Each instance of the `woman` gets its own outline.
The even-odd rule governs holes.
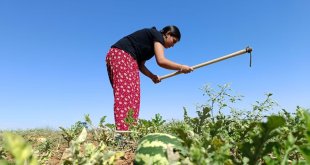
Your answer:
[[[167,69],[176,70],[183,73],[189,73],[194,69],[186,65],[182,65],[166,59],[164,53],[164,49],[172,47],[181,40],[181,34],[179,30],[176,26],[166,26],[159,32],[155,27],[139,30],[121,39],[111,46],[111,48],[107,54],[106,59],[107,68],[111,85],[112,85],[114,96],[114,115],[116,127],[116,130],[120,131],[124,131],[128,130],[129,125],[124,121],[130,109],[133,109],[133,116],[136,122],[138,119],[140,104],[140,83],[139,70],[148,77],[155,83],[159,83],[161,81],[159,77],[151,72],[145,65],[145,62],[150,59],[155,55],[156,61],[159,66]]]

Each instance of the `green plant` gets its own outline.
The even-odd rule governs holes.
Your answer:
[[[66,129],[62,127],[58,127],[62,130],[62,135],[65,140],[66,140],[68,145],[69,145],[70,142],[77,137],[85,126],[85,123],[84,123],[80,121],[77,122],[69,128],[67,129]]]
[[[131,109],[127,112],[127,116],[124,121],[129,127],[129,130],[131,130],[131,128],[135,126],[137,123],[136,119],[134,117],[134,111],[135,110]]]
[[[241,141],[239,145],[240,151],[242,157],[247,157],[249,162],[247,163],[252,164],[258,164],[261,158],[268,154],[272,152],[273,147],[278,147],[279,143],[272,139],[279,135],[277,131],[278,128],[285,126],[285,121],[283,117],[277,116],[269,116],[267,120],[267,122],[263,122],[257,123],[258,128],[259,126],[259,131],[250,132],[250,141]]]
[[[96,147],[94,144],[86,142],[87,136],[87,131],[84,127],[77,139],[70,142],[70,147],[65,150],[62,157],[62,164],[67,165],[75,165],[90,164],[88,165],[95,164],[102,164],[104,165],[109,164],[113,164],[119,158],[124,155],[123,152],[120,152],[106,151],[106,146],[103,142],[99,143]]]
[[[52,154],[52,150],[53,146],[52,142],[48,139],[44,138],[41,138],[38,146],[36,148],[35,154],[37,155],[38,159],[38,160],[40,163],[41,164],[48,164],[48,162]]]
[[[114,164],[124,153],[114,151],[119,150],[134,154],[132,153],[137,149],[138,141],[140,146],[144,138],[153,133],[162,135],[170,134],[180,140],[177,146],[182,146],[182,151],[168,145],[170,140],[162,138],[159,143],[167,147],[162,150],[164,154],[158,157],[165,158],[169,164],[204,164],[223,165],[240,164],[275,165],[282,164],[303,165],[310,164],[310,115],[309,110],[298,106],[296,110],[291,113],[283,109],[276,114],[271,112],[276,112],[274,108],[277,107],[277,103],[271,99],[272,94],[268,93],[263,101],[256,101],[252,108],[248,109],[241,109],[235,108],[236,101],[240,101],[241,97],[233,95],[228,85],[220,86],[218,90],[214,90],[207,86],[204,90],[204,95],[208,96],[207,103],[197,106],[196,110],[197,116],[192,117],[188,115],[188,109],[184,108],[184,119],[167,122],[163,119],[161,115],[157,114],[150,120],[141,119],[137,121],[133,118],[133,111],[129,112],[127,122],[130,127],[130,132],[123,133],[121,137],[125,140],[121,147],[118,146],[115,140],[116,133],[114,124],[105,123],[106,116],[102,117],[97,127],[91,120],[89,115],[85,115],[85,122],[77,122],[67,130],[63,128],[59,131],[39,129],[10,131],[14,136],[7,136],[0,131],[0,164],[10,164],[23,161],[29,163],[33,161],[39,164],[59,164],[59,161],[53,161],[62,157],[62,164]],[[147,147],[138,147],[137,154],[142,152],[142,157],[139,161],[147,157],[152,160],[156,160],[156,155],[150,156],[143,156],[155,150],[145,150]],[[17,133],[21,139],[17,140],[12,140]],[[145,141],[159,142],[155,139],[151,140],[149,139]],[[16,141],[14,145],[8,141]],[[66,141],[69,148],[66,148]],[[128,155],[123,157],[124,160]]]
[[[261,102],[257,101],[253,106],[253,110],[239,110],[231,106],[231,105],[241,98],[227,93],[232,91],[226,86],[220,86],[219,94],[208,86],[205,89],[206,95],[210,97],[206,105],[197,106],[197,117],[189,117],[184,107],[184,122],[180,122],[171,129],[177,136],[181,138],[189,149],[189,159],[192,163],[197,164],[258,164],[274,162],[282,163],[293,162],[290,160],[299,160],[301,155],[294,146],[297,142],[299,146],[305,144],[301,135],[300,131],[303,130],[301,119],[297,117],[293,120],[289,113],[285,115],[267,115],[267,112],[271,110],[276,104],[271,98],[272,94],[267,94],[266,99]],[[288,140],[282,140],[287,138],[287,133],[292,135]],[[282,157],[277,162],[275,157]],[[221,112],[228,110],[225,115]],[[290,124],[285,124],[288,119]],[[305,151],[308,151],[306,147]]]
[[[114,138],[115,136],[114,127],[110,127],[112,126],[108,124],[105,124],[106,116],[104,116],[101,118],[99,123],[97,127],[94,126],[91,119],[89,115],[85,115],[85,122],[90,126],[91,130],[92,134],[93,132],[93,137],[95,141],[100,142],[104,142],[104,143],[109,145],[110,144],[114,144]]]
[[[38,165],[38,161],[36,157],[34,156],[32,148],[21,136],[15,134],[9,133],[5,133],[3,136],[4,148],[7,152],[13,156],[13,160],[14,164],[19,165],[29,164],[30,165]],[[6,160],[0,160],[0,164],[7,165],[11,164],[12,163]]]

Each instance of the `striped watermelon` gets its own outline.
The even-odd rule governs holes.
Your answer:
[[[135,165],[158,164],[162,165],[171,164],[169,163],[168,154],[167,152],[169,147],[170,150],[176,151],[182,155],[186,155],[186,150],[182,145],[182,140],[174,136],[168,134],[158,133],[153,133],[145,136],[140,140],[136,151],[134,163]]]

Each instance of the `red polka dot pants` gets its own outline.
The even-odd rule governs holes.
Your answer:
[[[140,105],[140,85],[139,70],[138,65],[135,59],[131,55],[124,51],[117,48],[111,48],[108,53],[106,57],[107,70],[109,75],[110,82],[112,86],[114,95],[114,115],[116,127],[117,130],[128,130],[128,126],[124,121],[127,116],[128,110],[132,109],[134,113],[133,116],[136,121],[137,121],[139,113]]]

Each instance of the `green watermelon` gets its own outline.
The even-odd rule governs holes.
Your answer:
[[[160,133],[153,133],[145,136],[139,141],[135,155],[134,165],[145,165],[149,164],[152,165],[154,164],[167,165],[171,163],[171,160],[168,159],[168,150],[173,150],[173,153],[177,152],[181,154],[181,155],[185,155],[186,154],[186,150],[182,145],[182,140],[174,136],[168,134]]]

